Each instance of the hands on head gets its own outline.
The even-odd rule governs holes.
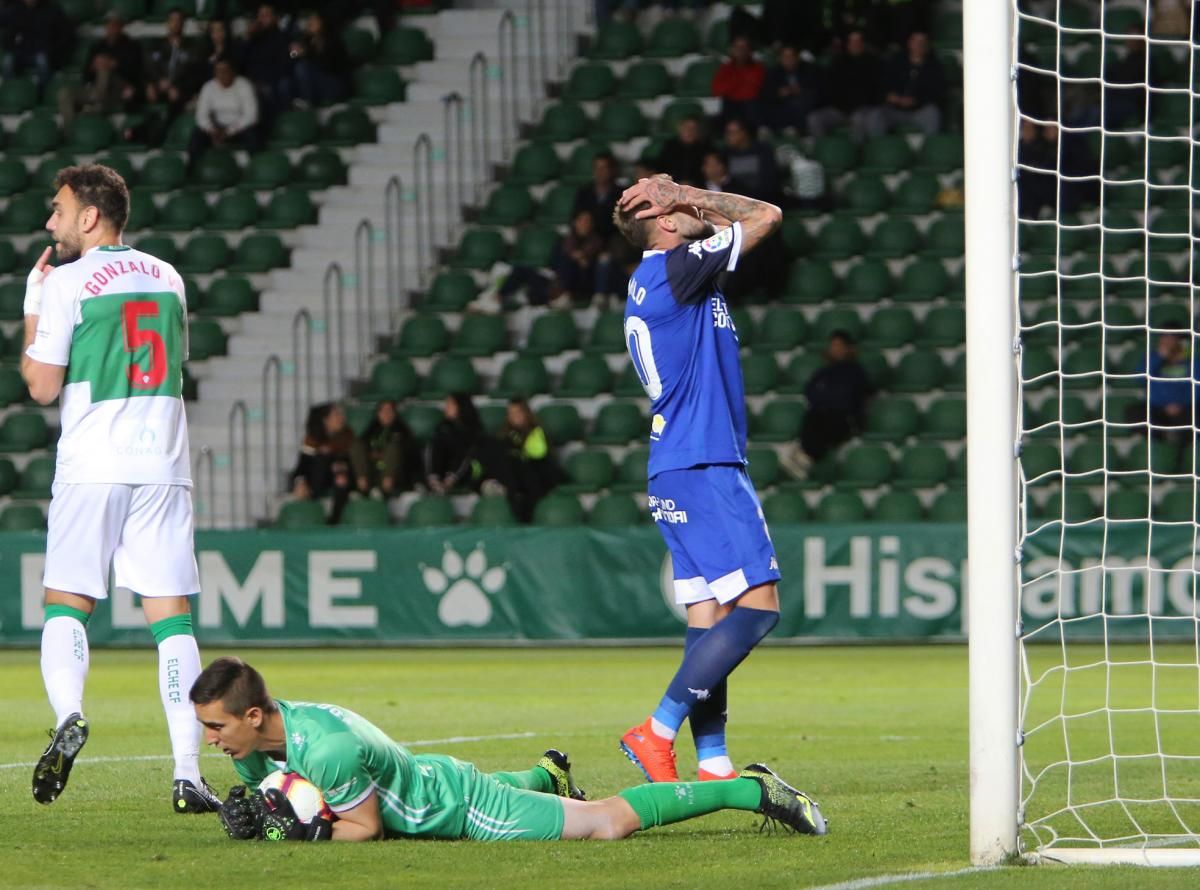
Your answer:
[[[619,201],[619,206],[623,211],[644,204],[648,205],[635,213],[635,219],[645,219],[669,214],[687,205],[685,200],[686,194],[685,187],[675,183],[668,174],[659,174],[653,177],[641,179],[623,192]]]

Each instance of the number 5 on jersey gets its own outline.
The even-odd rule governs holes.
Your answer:
[[[182,365],[185,324],[184,310],[178,295],[174,292],[113,294],[83,299],[79,305],[80,320],[73,331],[66,383],[89,383],[91,402],[146,396],[180,397],[182,389]]]
[[[159,317],[159,303],[146,300],[129,300],[122,305],[122,317],[126,352],[134,353],[133,361],[127,369],[128,379],[131,386],[137,390],[157,389],[165,379],[167,371],[167,347],[161,335],[153,330],[139,328],[139,320],[144,316]],[[144,369],[137,361],[137,353],[144,345],[149,347],[150,368]]]

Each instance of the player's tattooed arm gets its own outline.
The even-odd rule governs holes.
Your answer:
[[[731,193],[713,192],[675,183],[668,179],[656,177],[639,181],[624,192],[620,202],[623,207],[634,207],[642,203],[650,204],[635,214],[638,219],[664,215],[688,206],[731,222],[741,222],[743,232],[742,251],[749,251],[779,228],[782,221],[782,211],[775,205]]]

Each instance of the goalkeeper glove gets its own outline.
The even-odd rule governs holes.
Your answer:
[[[252,796],[247,796],[247,787],[238,785],[231,788],[229,795],[218,810],[218,816],[226,832],[232,840],[251,840],[259,835],[265,810],[262,795],[256,792]]]
[[[262,819],[260,836],[264,840],[275,841],[286,840],[309,841],[330,840],[332,836],[332,822],[317,815],[308,824],[299,820],[290,802],[279,789],[271,788],[266,791],[264,797],[265,806]]]

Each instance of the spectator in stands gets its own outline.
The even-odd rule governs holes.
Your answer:
[[[202,74],[203,50],[198,41],[184,35],[186,16],[180,9],[173,9],[167,15],[165,36],[152,42],[147,49],[146,100],[152,103],[167,103],[173,119],[200,88]]]
[[[371,421],[361,437],[357,438],[350,453],[351,464],[357,490],[363,494],[378,493],[386,499],[412,487],[413,481],[410,472],[413,449],[413,434],[398,412],[395,400],[385,399],[378,403]]]
[[[763,94],[767,110],[767,124],[774,130],[792,129],[802,131],[806,128],[808,114],[816,108],[820,93],[819,73],[813,63],[802,59],[796,47],[784,44],[778,51],[778,64],[768,69]]]
[[[589,301],[595,293],[608,293],[613,289],[607,284],[608,266],[607,259],[603,258],[605,243],[599,232],[592,212],[588,210],[579,210],[574,213],[569,230],[556,247],[553,263],[555,278],[551,299],[565,296],[578,301]]]
[[[124,32],[124,23],[119,14],[111,12],[106,18],[104,36],[92,45],[85,63],[83,83],[77,87],[64,87],[59,90],[58,105],[65,123],[69,123],[77,111],[98,114],[109,114],[119,111],[130,111],[139,105],[144,94],[143,62],[141,49],[137,43]]]
[[[242,72],[254,86],[258,96],[262,119],[270,122],[280,112],[287,109],[291,101],[291,44],[280,25],[275,6],[271,4],[261,4],[249,25],[242,55]]]
[[[69,56],[74,41],[75,29],[60,5],[54,0],[10,0],[0,11],[0,74],[6,80],[27,71],[32,71],[40,98],[54,70],[59,69]]]
[[[622,190],[618,182],[618,168],[615,156],[609,151],[602,151],[595,156],[592,163],[592,182],[579,188],[576,193],[573,206],[573,216],[585,211],[592,215],[595,229],[603,241],[607,242],[617,232],[612,221],[612,212]]]
[[[703,162],[703,186],[707,191],[724,192],[732,192],[734,188],[733,180],[729,173],[728,161],[723,152],[711,150],[705,154]]]
[[[757,139],[746,121],[734,117],[725,124],[725,142],[729,173],[733,180],[735,192],[755,199],[777,203],[780,195],[780,183],[778,166],[771,148],[768,144]]]
[[[676,133],[663,146],[657,158],[657,165],[660,171],[668,174],[675,181],[679,183],[699,187],[704,184],[703,162],[706,155],[711,149],[711,144],[705,136],[701,119],[693,114],[681,119],[676,126]]]
[[[426,484],[432,493],[447,494],[460,487],[479,490],[486,478],[485,459],[490,466],[494,446],[485,434],[480,416],[468,394],[459,392],[447,396],[444,403],[444,417],[439,423],[425,449],[424,467]]]
[[[209,22],[205,38],[205,46],[203,50],[204,62],[204,80],[210,79],[214,75],[217,62],[223,59],[237,60],[241,58],[243,51],[241,43],[231,35],[228,25],[224,20],[217,19]]]
[[[332,503],[328,521],[331,525],[339,522],[352,488],[350,456],[354,446],[355,438],[353,431],[349,428],[344,410],[337,403],[323,403],[310,409],[306,422],[306,431],[296,466],[291,474],[290,481],[293,495],[298,499],[321,498],[332,494]]]
[[[188,146],[189,164],[193,166],[202,154],[211,146],[238,145],[255,152],[259,146],[259,110],[254,88],[246,78],[238,75],[232,61],[223,58],[216,63],[214,77],[201,88],[196,110],[196,125]]]
[[[812,464],[858,433],[863,425],[866,405],[874,389],[863,367],[856,357],[856,345],[850,334],[842,329],[831,333],[825,356],[825,364],[813,374],[804,388],[808,406],[802,426],[799,446],[785,450],[780,461],[788,471],[798,478],[803,478]]]
[[[1156,85],[1152,67],[1148,69],[1147,42],[1142,38],[1131,37],[1126,39],[1122,50],[1106,52],[1106,64],[1104,74],[1105,83],[1103,91],[1104,100],[1102,111],[1104,116],[1103,125],[1106,129],[1122,129],[1131,124],[1135,124],[1144,119],[1148,80],[1151,87]],[[1089,125],[1101,123],[1098,108],[1089,121]]]
[[[822,91],[821,105],[808,116],[809,134],[819,138],[848,122],[856,141],[882,136],[886,129],[886,122],[884,118],[881,68],[878,56],[869,49],[861,31],[853,31],[847,35],[844,50],[835,56],[828,69]]]
[[[537,504],[545,495],[564,480],[564,473],[552,455],[549,441],[537,417],[525,398],[515,397],[507,404],[505,421],[500,438],[506,449],[503,474],[500,480],[504,486],[514,514],[520,522],[531,522]]]
[[[751,41],[748,36],[740,35],[731,39],[728,58],[717,68],[712,83],[712,95],[721,98],[720,120],[725,121],[735,118],[742,118],[756,128],[764,123],[760,99],[766,74],[765,66],[754,57]]]
[[[324,105],[343,100],[348,93],[350,68],[350,61],[340,38],[328,28],[325,18],[317,11],[307,17],[301,37],[291,43],[290,54],[294,62],[294,96],[308,105]]]
[[[1135,372],[1145,376],[1137,383],[1147,394],[1147,398],[1129,407],[1126,422],[1149,425],[1149,434],[1156,438],[1181,438],[1182,432],[1173,428],[1194,427],[1193,406],[1196,393],[1195,381],[1200,379],[1200,362],[1193,358],[1189,346],[1187,329],[1182,327],[1165,331],[1159,336],[1156,350],[1147,359],[1140,355]]]
[[[905,52],[898,54],[888,65],[884,74],[886,87],[884,110],[887,128],[891,129],[900,126],[914,126],[927,136],[937,132],[941,129],[941,106],[945,98],[945,79],[941,63],[931,51],[927,34],[917,31],[908,36]]]

